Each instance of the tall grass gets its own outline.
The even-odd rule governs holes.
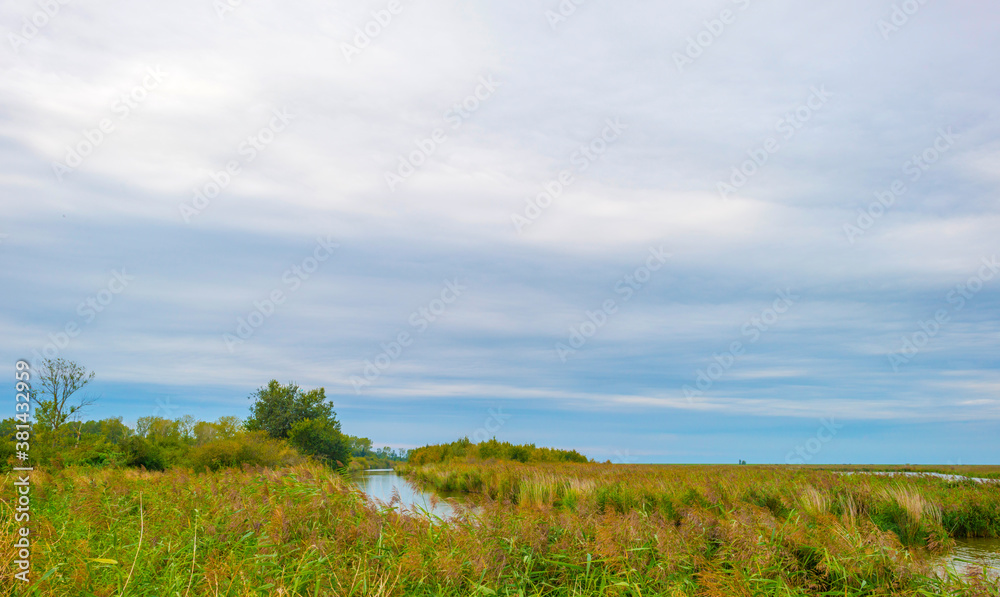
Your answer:
[[[609,508],[619,512],[696,504],[723,511],[747,504],[767,509],[778,520],[793,512],[816,519],[830,513],[854,524],[861,515],[883,530],[892,530],[905,546],[946,547],[948,537],[1000,537],[1000,484],[921,477],[837,475],[820,470],[783,467],[673,466],[618,466],[567,464],[526,465],[506,462],[454,463],[403,467],[399,470],[426,486],[443,491],[459,491],[483,495],[491,499],[537,505],[587,507],[603,512]]]
[[[845,477],[822,472],[744,467],[617,467],[598,465],[457,464],[408,470],[426,484],[471,492],[479,508],[442,524],[395,509],[377,507],[330,469],[306,463],[277,470],[250,467],[199,473],[178,469],[158,473],[132,470],[70,468],[33,476],[33,585],[20,594],[52,596],[191,596],[586,595],[999,595],[997,587],[982,579],[928,578],[927,538],[917,533],[910,544],[875,521],[882,507],[891,503],[901,508],[904,523],[914,518],[932,530],[946,527],[950,506],[959,514],[968,503],[996,509],[996,488]],[[5,494],[0,521],[0,567],[9,566],[15,528],[9,499]],[[10,570],[3,570],[0,595],[14,591]]]

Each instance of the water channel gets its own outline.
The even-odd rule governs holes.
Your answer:
[[[837,474],[852,475],[857,474],[866,475],[891,476],[930,477],[944,479],[950,481],[972,481],[980,483],[991,483],[1000,482],[1000,479],[990,478],[982,478],[932,472],[914,471],[873,471],[860,470],[856,471],[831,471]]]
[[[455,507],[448,499],[435,496],[430,492],[423,491],[391,469],[371,469],[354,474],[352,478],[355,485],[369,497],[385,505],[395,504],[400,508],[415,513],[425,512],[442,519],[448,518],[458,513]],[[397,494],[398,501],[392,502]]]
[[[953,572],[966,575],[972,572],[981,572],[985,569],[987,575],[991,578],[1000,578],[1000,538],[967,538],[965,539],[957,539],[954,550],[945,559],[944,565]]]
[[[455,503],[460,497],[440,498],[420,489],[391,469],[373,469],[357,473],[352,478],[355,485],[369,497],[387,506],[393,504],[404,510],[415,513],[428,513],[440,519],[446,519],[458,513]],[[942,560],[942,565],[937,567],[939,573],[946,567],[955,573],[966,574],[972,571],[981,571],[985,565],[988,576],[995,578],[1000,575],[1000,539],[957,539],[955,549]],[[394,496],[399,497],[394,503]]]

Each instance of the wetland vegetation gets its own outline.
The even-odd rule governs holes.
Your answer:
[[[1000,488],[992,484],[924,478],[837,475],[808,468],[740,466],[632,466],[573,463],[461,462],[404,467],[405,474],[426,490],[467,491],[477,510],[458,509],[444,524],[432,516],[374,503],[348,477],[320,463],[308,461],[276,468],[250,467],[200,472],[178,467],[161,472],[119,468],[71,467],[35,473],[34,565],[41,573],[28,594],[39,595],[644,595],[998,595],[996,581],[973,571],[936,576],[935,565],[950,553],[958,536],[996,537],[1000,524]],[[14,520],[6,514],[0,524],[0,546],[13,545]]]
[[[685,595],[698,596],[813,595],[1000,595],[994,553],[1000,533],[999,467],[829,467],[738,465],[621,465],[593,463],[579,452],[492,440],[474,443],[466,439],[407,451],[372,450],[371,442],[344,434],[322,392],[272,382],[256,392],[249,419],[224,418],[214,423],[144,417],[134,430],[115,419],[88,423],[49,419],[34,429],[39,460],[31,474],[30,538],[33,575],[30,585],[14,580],[15,543],[20,529],[13,494],[0,493],[0,594],[85,597],[136,596],[252,596]],[[13,488],[15,459],[6,454],[3,487]],[[392,471],[360,471],[374,464],[392,465]]]

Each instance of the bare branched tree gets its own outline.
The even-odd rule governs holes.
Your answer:
[[[89,372],[79,364],[60,358],[43,360],[41,366],[37,369],[35,378],[36,384],[32,392],[32,397],[37,407],[36,420],[53,433],[53,446],[56,443],[59,429],[65,424],[74,413],[93,403],[94,399],[88,397],[80,399],[74,404],[70,402],[71,397],[90,382],[95,376],[95,372]]]

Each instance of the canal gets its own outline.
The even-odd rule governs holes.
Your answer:
[[[370,498],[386,506],[393,505],[414,513],[428,513],[436,517],[445,519],[457,514],[456,508],[448,499],[435,496],[431,493],[423,491],[391,469],[372,469],[357,473],[352,476],[353,483]]]

